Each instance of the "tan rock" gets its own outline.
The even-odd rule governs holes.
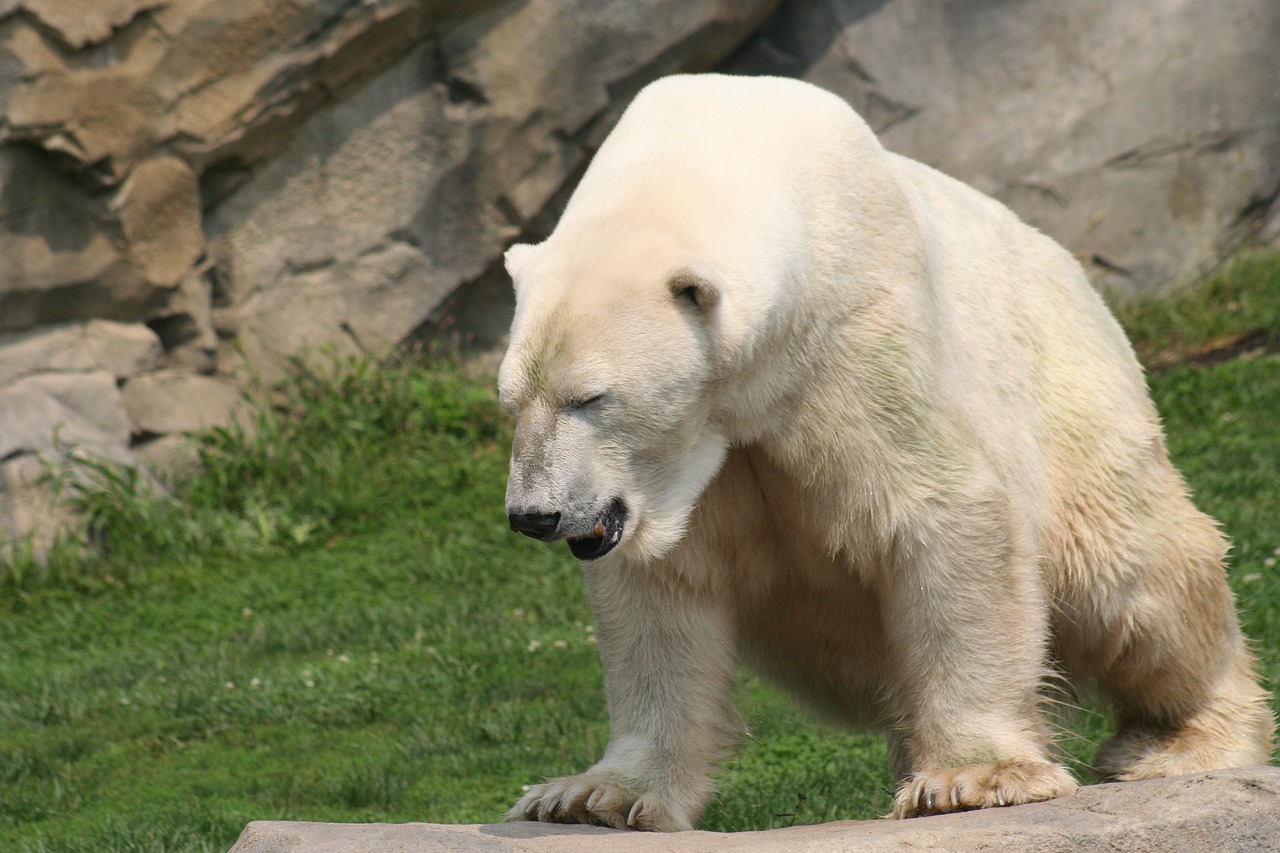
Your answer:
[[[71,520],[71,515],[50,484],[40,481],[45,463],[59,463],[75,455],[127,465],[136,463],[128,449],[129,425],[115,377],[103,370],[81,373],[48,373],[28,376],[0,389],[0,541],[30,542],[38,558]]]
[[[53,372],[87,372],[102,371],[117,379],[126,378],[159,367],[162,354],[159,337],[143,324],[127,324],[104,320],[91,320],[86,322],[9,335],[0,335],[0,387],[26,375]]]
[[[230,423],[244,404],[243,393],[231,381],[173,370],[165,370],[136,377],[126,382],[123,388],[123,401],[133,433],[137,435],[161,435],[192,432]]]
[[[54,169],[51,160],[25,148],[0,148],[0,244],[0,332],[13,331],[39,324],[96,316],[113,317],[140,298],[134,283],[129,280],[128,261],[112,242],[100,217],[100,205],[85,196],[79,186]]]
[[[133,258],[149,283],[161,288],[174,287],[186,277],[203,252],[204,243],[196,175],[186,163],[174,157],[158,157],[146,161],[135,167],[113,203]]]
[[[170,0],[95,0],[87,3],[70,0],[22,0],[21,5],[48,27],[54,31],[72,48],[80,48],[105,41],[114,30],[127,24],[141,11],[164,6]]]
[[[186,276],[178,288],[170,293],[164,304],[153,312],[147,324],[158,334],[163,344],[165,366],[205,374],[214,373],[217,368],[218,337],[213,322],[213,286],[207,269],[199,267]],[[232,373],[227,365],[223,365],[225,373]]]
[[[9,546],[17,544],[19,548],[29,548],[34,559],[43,560],[59,534],[70,529],[74,523],[74,515],[60,499],[56,489],[45,477],[45,466],[38,455],[25,453],[0,460],[0,559],[9,556]]]

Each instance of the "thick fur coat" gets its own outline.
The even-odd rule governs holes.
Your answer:
[[[1099,749],[1097,768],[1108,778],[1137,779],[1267,761],[1274,725],[1241,637],[1222,564],[1226,546],[1213,521],[1196,509],[1166,455],[1159,423],[1129,343],[1070,255],[995,201],[919,163],[886,152],[860,118],[836,97],[799,81],[702,75],[665,78],[642,91],[596,156],[553,234],[538,246],[513,246],[506,257],[518,299],[511,340],[500,374],[500,399],[518,417],[507,500],[513,528],[547,542],[564,538],[581,559],[594,608],[613,734],[601,761],[582,774],[537,785],[512,809],[511,817],[665,830],[692,828],[711,793],[714,765],[732,745],[735,728],[729,693],[736,660],[744,659],[828,720],[886,731],[899,788],[893,813],[904,816],[1040,800],[1070,794],[1077,784],[1053,756],[1041,703],[1050,665],[1095,680],[1117,708],[1119,733]]]

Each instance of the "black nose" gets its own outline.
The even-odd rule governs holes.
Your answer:
[[[561,516],[560,512],[548,513],[538,513],[509,513],[509,522],[512,530],[533,538],[546,541],[554,534],[558,526]]]

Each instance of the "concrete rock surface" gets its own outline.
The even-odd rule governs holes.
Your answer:
[[[382,824],[366,825],[260,821],[249,824],[230,853],[466,853],[606,851],[621,853],[709,853],[726,850],[747,853],[819,853],[929,850],[962,852],[999,851],[1006,853],[1100,851],[1115,853],[1280,851],[1280,767],[1253,767],[1141,782],[1098,785],[1082,788],[1070,798],[1029,805],[899,821],[848,821],[759,832],[719,833],[696,831],[663,835],[614,831],[594,827],[528,823],[486,825]]]

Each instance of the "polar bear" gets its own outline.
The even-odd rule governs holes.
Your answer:
[[[507,817],[668,831],[692,828],[713,791],[712,772],[735,738],[729,686],[740,657],[828,720],[888,734],[898,818],[1068,796],[1077,784],[1051,753],[1043,686],[1059,672],[1095,680],[1117,708],[1118,731],[1095,759],[1103,778],[1129,780],[1267,762],[1274,723],[1244,645],[1223,568],[1225,543],[1213,521],[1195,508],[1168,457],[1142,372],[1122,332],[1068,253],[990,198],[921,164],[885,151],[862,120],[836,96],[796,80],[695,75],[664,78],[641,91],[597,153],[554,231],[542,244],[513,246],[505,256],[517,298],[509,348],[499,370],[499,400],[517,417],[506,500],[511,528],[544,541],[564,540],[584,565],[604,671],[612,735],[600,762],[583,773],[533,786]]]

